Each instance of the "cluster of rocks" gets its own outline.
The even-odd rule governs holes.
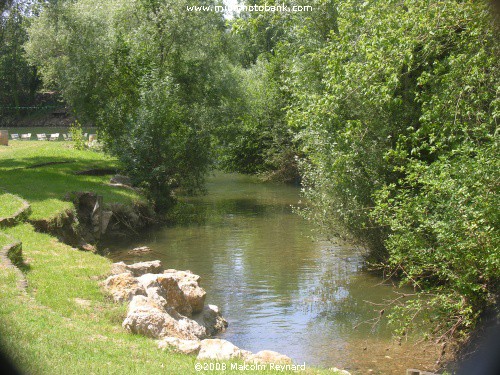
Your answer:
[[[198,285],[200,277],[188,271],[179,271],[171,269],[163,270],[160,260],[127,265],[122,262],[114,263],[112,267],[112,275],[105,280],[103,286],[116,302],[123,302],[130,301],[126,318],[122,325],[127,331],[154,338],[175,337],[180,339],[197,340],[209,337],[227,328],[227,322],[221,315],[216,305],[205,305],[206,291]]]
[[[175,351],[186,354],[197,355],[197,360],[222,360],[239,359],[246,362],[263,364],[267,363],[282,364],[291,364],[292,360],[288,357],[280,353],[268,350],[262,350],[255,354],[249,351],[241,349],[236,346],[227,340],[219,339],[189,340],[184,340],[172,337],[166,337],[158,342],[158,348],[163,349],[168,348]]]
[[[121,325],[129,332],[143,335],[157,339],[159,348],[163,349],[168,348],[172,350],[187,354],[197,355],[197,359],[227,360],[238,358],[247,362],[258,363],[293,363],[290,358],[277,352],[265,350],[254,354],[249,351],[238,348],[229,341],[220,339],[210,339],[210,337],[224,330],[228,324],[221,314],[217,306],[213,305],[205,305],[206,291],[199,286],[200,276],[196,275],[189,271],[180,271],[172,269],[164,270],[159,260],[128,265],[123,262],[114,263],[112,267],[112,274],[104,281],[103,286],[109,295],[117,302],[129,302],[127,316]]]

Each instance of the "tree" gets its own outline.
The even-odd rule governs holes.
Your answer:
[[[5,116],[8,114],[20,115],[20,107],[29,105],[33,103],[35,98],[35,94],[40,82],[39,82],[36,69],[28,64],[24,54],[23,45],[27,38],[27,34],[26,30],[29,20],[27,16],[31,6],[30,2],[10,1],[1,2],[0,9],[0,112]]]
[[[415,315],[424,314],[433,322],[434,334],[442,338],[469,330],[481,313],[495,304],[498,294],[499,268],[498,215],[490,210],[498,205],[498,151],[497,139],[499,70],[498,61],[499,48],[487,5],[482,2],[428,1],[392,1],[371,3],[352,0],[339,3],[339,33],[330,33],[330,40],[322,47],[303,56],[320,67],[320,85],[311,85],[307,75],[297,75],[292,83],[297,105],[289,114],[291,125],[302,129],[298,134],[307,156],[302,163],[305,191],[310,203],[309,216],[322,226],[327,233],[358,241],[371,250],[372,261],[380,262],[387,273],[415,287],[424,297],[401,306],[403,331]]]
[[[126,170],[137,185],[147,188],[149,196],[158,210],[166,209],[173,200],[173,189],[179,187],[192,191],[200,188],[203,174],[212,160],[210,130],[219,125],[227,111],[223,105],[229,96],[225,89],[230,86],[227,65],[222,53],[224,45],[224,20],[218,13],[187,12],[188,1],[180,0],[161,1],[151,0],[124,1],[120,0],[99,1],[81,0],[82,1],[48,4],[30,29],[30,39],[26,46],[30,59],[38,64],[46,83],[60,87],[64,97],[75,110],[78,117],[84,122],[96,124],[110,151],[118,155],[125,163]],[[214,5],[214,1],[206,0],[203,5]]]
[[[287,112],[296,105],[290,85],[291,78],[299,74],[313,86],[319,83],[318,68],[301,57],[323,45],[328,38],[329,33],[337,31],[336,16],[336,9],[332,0],[317,0],[315,1],[288,1],[283,3],[291,10],[293,6],[311,7],[306,12],[242,12],[231,24],[232,43],[236,46],[233,58],[234,63],[241,68],[237,70],[241,76],[243,109],[238,122],[233,123],[233,130],[226,139],[221,151],[223,168],[244,173],[258,173],[267,179],[298,183],[300,177],[296,160],[304,155],[296,136],[300,127],[290,126],[287,120]],[[246,1],[246,5],[269,6],[266,1]]]

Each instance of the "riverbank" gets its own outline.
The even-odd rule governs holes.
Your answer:
[[[80,251],[63,243],[51,234],[37,232],[29,221],[42,220],[56,224],[69,211],[74,211],[73,203],[64,199],[71,191],[92,191],[102,196],[104,202],[127,205],[145,201],[135,190],[108,185],[109,176],[77,175],[73,172],[93,168],[120,168],[116,160],[99,153],[73,150],[69,143],[29,142],[16,141],[5,147],[0,147],[0,170],[2,174],[1,187],[7,191],[23,198],[31,205],[32,212],[29,217],[13,226],[1,229],[0,244],[3,248],[14,240],[22,243],[22,258],[16,262],[26,278],[27,288],[19,288],[17,270],[0,263],[0,346],[2,351],[9,355],[24,373],[51,374],[112,374],[116,373],[125,374],[137,373],[160,374],[219,373],[211,370],[197,372],[195,368],[196,358],[157,349],[156,341],[142,336],[128,334],[120,325],[126,315],[126,306],[112,302],[103,292],[99,285],[111,272],[111,261],[91,252]],[[248,373],[275,374],[274,370],[268,369],[264,371],[248,371]],[[307,369],[305,373],[333,373],[325,370]],[[241,373],[236,368],[229,366],[227,373]]]

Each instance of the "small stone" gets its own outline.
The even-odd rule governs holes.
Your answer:
[[[131,180],[128,176],[120,175],[118,174],[110,178],[110,184],[121,185],[130,186],[132,185]]]
[[[83,307],[90,307],[91,305],[91,301],[86,299],[76,298],[75,299],[75,303]]]
[[[292,359],[287,356],[274,351],[266,350],[262,350],[255,354],[248,356],[245,360],[249,362],[262,364],[266,363],[285,364],[292,364]]]
[[[86,243],[82,245],[80,247],[82,250],[91,252],[95,253],[97,252],[97,248],[93,245]]]
[[[223,331],[228,327],[228,323],[222,316],[219,309],[216,305],[208,305],[204,307],[203,312],[195,317],[194,318],[199,324],[205,327],[209,336],[212,336]]]
[[[127,253],[130,254],[138,254],[147,253],[152,251],[152,249],[147,246],[141,246],[143,247],[138,247],[128,251]]]
[[[197,354],[200,350],[201,345],[199,340],[186,340],[180,339],[176,337],[166,337],[158,342],[158,348],[162,349],[169,348],[173,349],[174,351],[179,352],[185,354]]]
[[[213,360],[227,360],[239,358],[242,358],[249,355],[249,352],[240,349],[230,342],[226,340],[218,339],[206,339],[201,341],[200,351],[197,357],[197,360],[202,360],[206,359]]]
[[[332,371],[336,373],[336,374],[345,375],[351,375],[348,371],[336,368],[337,367],[332,367],[334,368],[330,368],[330,371]]]

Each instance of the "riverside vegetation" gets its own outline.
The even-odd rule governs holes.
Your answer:
[[[30,142],[12,141],[9,146],[0,148],[0,165],[2,177],[2,187],[28,200],[34,210],[28,220],[0,229],[0,248],[17,241],[22,241],[22,259],[16,264],[24,273],[27,283],[27,290],[18,287],[18,274],[0,262],[0,344],[3,351],[8,354],[24,373],[82,374],[90,372],[98,374],[128,373],[181,374],[195,373],[196,358],[158,349],[156,341],[142,336],[129,334],[120,327],[126,315],[126,305],[115,303],[103,293],[100,285],[111,273],[111,261],[93,253],[80,251],[59,241],[51,234],[37,232],[29,221],[44,219],[50,222],[70,209],[74,210],[71,203],[63,200],[65,193],[77,187],[81,190],[99,191],[107,203],[118,202],[130,204],[143,198],[134,190],[106,185],[109,176],[84,176],[73,173],[91,165],[119,167],[118,161],[102,153],[76,150],[66,143]],[[71,161],[70,163],[46,165],[33,169],[25,169],[42,161]],[[6,205],[1,208],[7,216],[16,212],[21,205],[15,203],[8,210]],[[321,370],[307,369],[305,373],[327,373]],[[204,371],[204,373],[217,373],[217,371]],[[50,184],[43,190],[38,187]],[[274,373],[272,370],[258,373]],[[2,194],[0,199],[5,199],[6,194]]]
[[[389,317],[399,335],[405,335],[423,321],[424,336],[443,343],[453,339],[463,343],[485,316],[497,316],[500,279],[498,175],[500,159],[498,154],[499,70],[498,17],[486,1],[465,2],[450,0],[390,0],[382,2],[355,0],[289,0],[286,4],[312,5],[312,12],[290,13],[240,13],[230,20],[214,12],[187,12],[188,0],[91,0],[34,2],[13,0],[2,3],[0,75],[7,84],[0,86],[1,111],[27,105],[40,88],[58,91],[83,126],[97,126],[106,151],[117,158],[134,185],[143,188],[147,199],[157,212],[170,211],[175,204],[174,190],[193,194],[204,190],[204,177],[210,168],[258,174],[265,178],[301,183],[309,206],[301,212],[329,236],[356,241],[367,249],[367,261],[386,275],[416,289],[410,301],[404,296],[388,303],[395,307]],[[198,0],[204,5],[217,5],[216,0]],[[245,3],[264,4],[263,0],[252,0]],[[30,180],[31,170],[22,181]]]

